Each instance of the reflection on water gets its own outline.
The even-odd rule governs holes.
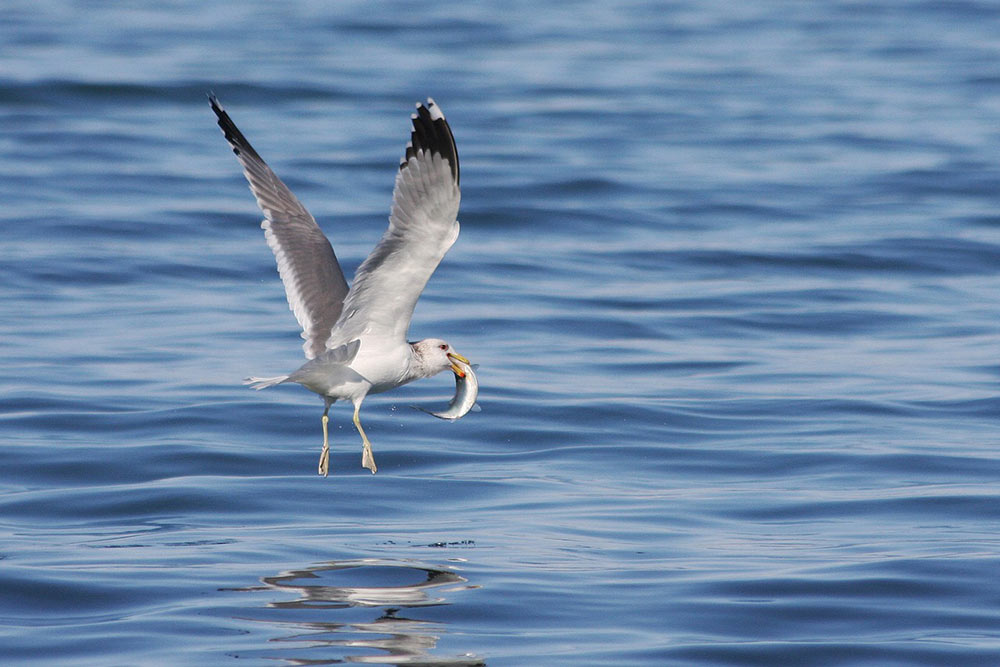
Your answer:
[[[291,652],[304,654],[278,656],[292,664],[328,664],[344,662],[378,664],[421,665],[485,665],[484,659],[472,654],[447,657],[431,655],[447,628],[440,622],[399,615],[402,608],[419,608],[450,604],[447,598],[449,593],[476,588],[453,570],[431,567],[411,561],[375,559],[358,559],[332,562],[300,570],[293,570],[260,579],[265,586],[238,590],[249,591],[277,591],[296,595],[296,599],[267,602],[267,608],[294,612],[295,619],[282,616],[258,620],[283,628],[294,627],[294,633],[272,638],[272,642],[295,643]],[[376,617],[356,620],[342,617],[351,610],[372,609],[381,609]],[[353,653],[353,649],[373,649],[384,653]],[[334,621],[330,617],[328,610],[342,610]],[[329,651],[328,655],[317,655],[317,651]],[[313,612],[324,612],[318,620]]]

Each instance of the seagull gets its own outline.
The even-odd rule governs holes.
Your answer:
[[[212,93],[208,99],[224,135],[237,158],[265,219],[260,223],[267,242],[273,252],[289,306],[301,327],[306,363],[287,375],[248,378],[243,382],[258,390],[285,383],[296,383],[322,396],[325,406],[322,417],[323,443],[317,473],[329,475],[329,410],[337,400],[350,401],[354,406],[353,422],[363,442],[362,466],[376,473],[371,445],[358,415],[364,398],[448,370],[463,378],[469,361],[443,340],[434,338],[407,343],[407,334],[416,302],[438,264],[459,235],[458,211],[460,200],[458,155],[450,126],[433,98],[418,104],[411,118],[412,132],[396,176],[388,229],[358,269],[349,288],[331,244],[309,212],[257,153]]]

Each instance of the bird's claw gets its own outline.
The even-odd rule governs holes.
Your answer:
[[[365,448],[363,454],[363,461],[362,463],[363,467],[369,469],[373,475],[377,472],[377,467],[374,461],[371,450],[369,448]]]
[[[329,447],[325,445],[322,450],[318,466],[318,474],[327,477],[329,469]]]

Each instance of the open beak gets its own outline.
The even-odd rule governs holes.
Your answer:
[[[469,360],[463,356],[453,352],[446,353],[450,359],[459,361],[467,365],[470,365]],[[451,365],[451,370],[460,378],[465,378],[465,371],[453,362]]]

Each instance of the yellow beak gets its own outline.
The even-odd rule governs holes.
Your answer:
[[[460,361],[470,366],[469,360],[463,356],[452,352],[446,354],[451,359]],[[465,371],[454,363],[451,363],[451,370],[460,378],[465,378]]]

